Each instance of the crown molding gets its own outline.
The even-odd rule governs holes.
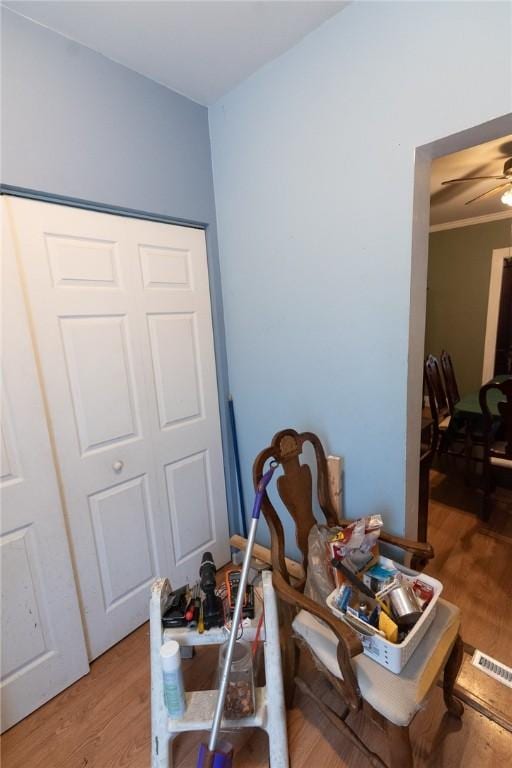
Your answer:
[[[470,218],[431,225],[429,229],[430,233],[457,228],[465,227],[494,221],[512,218],[512,211],[503,211]]]

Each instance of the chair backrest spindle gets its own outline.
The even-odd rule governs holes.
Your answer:
[[[425,378],[427,385],[431,414],[437,430],[441,423],[450,413],[448,402],[441,375],[439,362],[435,356],[430,354],[425,360],[424,369]]]
[[[456,379],[452,360],[450,354],[443,349],[440,356],[440,361],[444,379],[446,393],[451,416],[453,415],[455,406],[460,400],[460,396]]]

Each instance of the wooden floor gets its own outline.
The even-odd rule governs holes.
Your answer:
[[[481,496],[474,489],[465,487],[462,473],[452,466],[448,474],[437,470],[431,470],[431,493],[429,507],[429,538],[437,555],[425,570],[440,580],[444,585],[443,596],[460,607],[462,614],[462,636],[465,643],[487,653],[512,668],[512,491],[498,488],[492,514],[488,523],[482,523],[477,516],[481,503]],[[483,674],[470,665],[467,657],[458,681],[493,709],[503,713],[512,723],[512,690]]]
[[[89,674],[5,734],[2,739],[2,768],[147,768],[150,764],[149,689],[149,628],[146,624],[93,663]],[[445,596],[462,607],[464,640],[512,665],[512,603],[510,570],[512,562],[512,497],[503,497],[485,532],[473,513],[479,499],[459,482],[449,482],[442,473],[433,472],[430,535],[437,557],[427,570],[443,580]],[[467,706],[461,723],[446,715],[439,688],[411,726],[416,768],[492,768],[511,764],[512,734]],[[298,694],[294,707],[288,714],[291,768],[368,768],[361,754],[339,735],[329,731],[327,724],[311,702]],[[512,709],[511,692],[465,664],[464,685],[473,687],[482,697],[510,716]],[[243,732],[235,760],[236,768],[265,768],[267,764],[266,736],[260,731]],[[215,650],[206,648],[191,661],[184,662],[187,687],[210,688],[216,663]],[[175,765],[180,768],[195,767],[199,735],[186,734],[175,742]],[[361,715],[351,716],[353,724],[362,730],[371,748],[388,758],[384,738]],[[329,697],[326,685],[308,666],[304,674],[313,678],[317,692]]]
[[[462,633],[464,641],[496,657],[506,664],[512,667],[512,492],[499,489],[491,518],[487,524],[483,524],[476,515],[482,498],[476,492],[465,487],[461,476],[452,473],[448,476],[438,471],[431,471],[431,494],[429,508],[429,538],[435,550],[435,558],[425,570],[444,584],[443,596],[460,607],[462,611]]]

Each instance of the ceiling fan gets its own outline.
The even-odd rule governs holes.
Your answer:
[[[512,206],[512,157],[505,161],[502,175],[488,176],[466,177],[443,181],[442,185],[465,182],[485,180],[499,180],[505,182],[469,200],[464,204],[467,205],[488,196],[495,194],[500,190],[507,188],[504,192],[501,199],[504,204]]]

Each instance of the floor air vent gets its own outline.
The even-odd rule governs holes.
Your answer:
[[[511,688],[512,688],[512,669],[478,650],[475,650],[472,659],[472,664],[483,672],[497,680],[501,683]]]

